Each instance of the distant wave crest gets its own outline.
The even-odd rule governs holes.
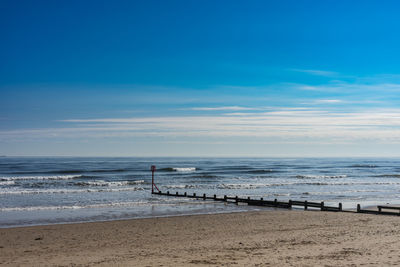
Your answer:
[[[328,179],[343,178],[347,178],[347,175],[297,175],[296,178],[301,179]]]
[[[374,177],[379,177],[394,178],[400,178],[400,174],[383,174],[381,175],[377,175]]]
[[[354,164],[348,167],[352,168],[376,168],[379,166],[372,164]]]
[[[191,172],[196,171],[196,168],[194,167],[170,167],[168,168],[163,168],[159,169],[160,171],[173,172]]]

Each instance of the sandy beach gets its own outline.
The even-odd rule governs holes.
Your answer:
[[[185,216],[117,221],[0,229],[0,265],[9,266],[106,266],[116,265],[125,266],[233,266],[356,266],[367,265],[371,266],[400,265],[400,218],[393,216],[380,216],[363,214],[292,211],[263,211],[239,213]]]

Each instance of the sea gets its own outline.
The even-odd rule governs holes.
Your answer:
[[[381,204],[400,204],[400,159],[348,158],[139,158],[27,157],[0,157],[0,228],[36,225],[116,220],[124,219],[232,212],[239,212],[255,210],[266,210],[272,208],[256,207],[190,199],[151,195],[151,166],[156,165],[155,182],[159,190],[192,194],[223,195],[281,200],[324,201],[326,205],[337,205],[342,202],[344,209],[355,209],[357,204],[364,206],[371,206]]]

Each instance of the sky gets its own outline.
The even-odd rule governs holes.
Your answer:
[[[310,0],[282,1],[182,1],[77,1],[73,0],[47,1],[24,1],[0,0],[0,155],[15,156],[142,156],[217,157],[400,157],[400,21],[398,17],[400,6],[399,1],[314,1]]]

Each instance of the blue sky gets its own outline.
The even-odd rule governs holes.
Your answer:
[[[0,155],[143,156],[297,156],[400,156],[400,42],[398,13],[400,5],[397,1],[4,1],[0,5]]]

